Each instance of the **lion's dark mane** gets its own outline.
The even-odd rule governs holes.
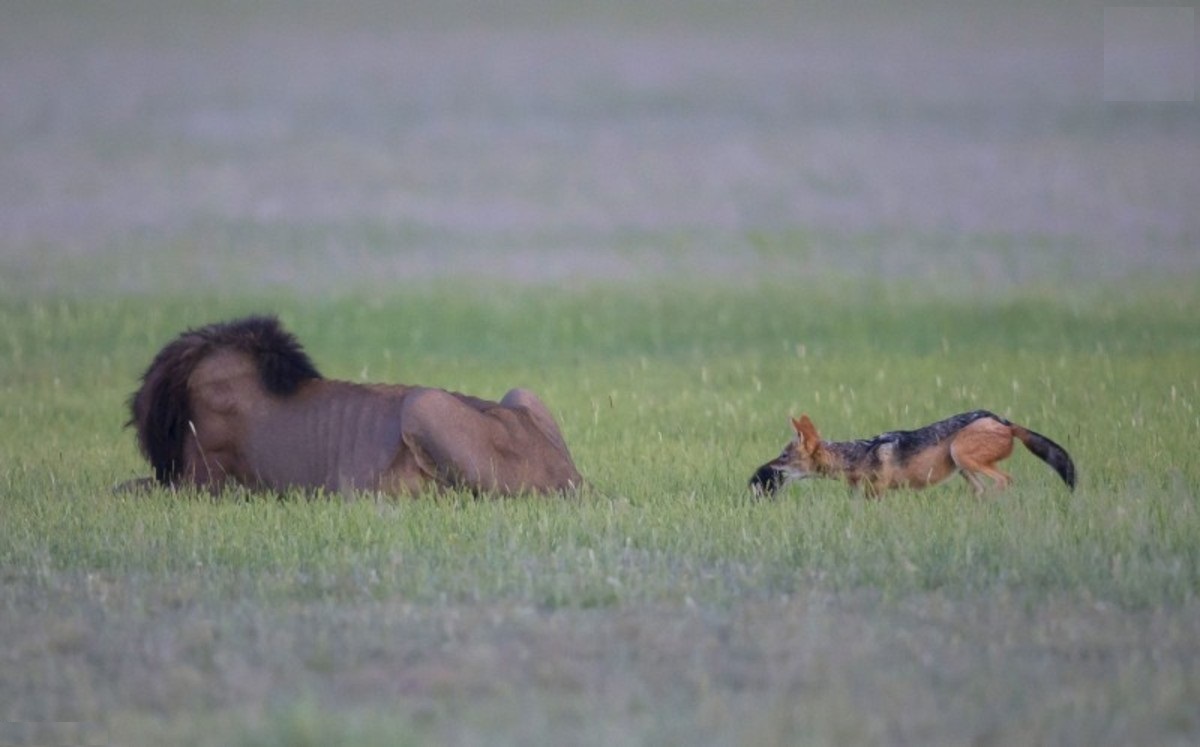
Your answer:
[[[284,329],[275,316],[250,316],[244,318],[187,330],[160,351],[144,374],[140,388],[130,397],[131,420],[126,425],[135,427],[141,451],[153,466],[156,480],[165,485],[175,483],[184,465],[183,450],[192,415],[188,395],[188,381],[195,368],[205,358],[217,350],[234,350],[251,356],[257,365],[262,385],[270,393],[280,396],[291,395],[302,383],[322,377],[295,337]]]

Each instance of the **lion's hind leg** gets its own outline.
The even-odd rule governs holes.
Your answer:
[[[566,443],[557,423],[546,405],[530,390],[522,388],[514,388],[507,392],[500,402],[501,406],[511,409],[524,409],[530,416],[537,427],[550,442],[565,453],[569,453]]]
[[[482,408],[439,389],[418,389],[406,395],[401,416],[402,439],[423,472],[438,484],[481,492],[515,493],[563,490],[578,484],[579,478],[557,428],[545,407],[535,396],[523,390],[513,390],[500,404]]]
[[[491,425],[480,412],[443,390],[422,388],[406,393],[401,411],[401,439],[411,452],[418,467],[427,478],[442,486],[477,490],[494,487],[497,456],[492,442]]]

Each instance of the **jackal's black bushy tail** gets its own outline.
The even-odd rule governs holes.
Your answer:
[[[1059,445],[1047,437],[1018,425],[1013,425],[1013,433],[1032,453],[1052,467],[1060,476],[1065,483],[1073,490],[1076,482],[1075,466],[1069,454]]]
[[[142,384],[129,400],[131,418],[126,425],[135,427],[141,452],[151,464],[157,481],[165,485],[174,484],[184,469],[184,446],[193,416],[189,393],[189,379],[201,361],[216,350],[233,349],[251,355],[256,362],[263,386],[272,394],[289,395],[303,382],[321,376],[296,339],[283,329],[274,316],[252,316],[230,322],[213,324],[184,332],[160,351],[142,377]]]

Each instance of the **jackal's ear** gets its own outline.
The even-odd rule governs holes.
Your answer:
[[[806,414],[797,419],[792,417],[792,424],[800,443],[807,451],[811,451],[815,450],[820,441],[820,437],[811,419]]]

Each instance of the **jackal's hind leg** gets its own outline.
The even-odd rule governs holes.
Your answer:
[[[1005,490],[1011,482],[1011,477],[1006,473],[996,468],[992,465],[975,464],[960,465],[962,475],[967,479],[976,494],[983,493],[985,486],[979,475],[988,476],[993,482],[998,490]]]
[[[976,421],[965,427],[954,437],[949,449],[951,460],[962,472],[977,494],[983,491],[984,487],[979,475],[984,475],[990,478],[999,489],[1004,489],[1010,481],[1010,477],[995,467],[995,464],[1011,455],[1013,446],[1011,431],[1010,427],[990,418],[984,418]]]
[[[981,495],[984,491],[985,487],[982,481],[974,472],[963,469],[959,472],[970,485],[974,494],[977,496]]]
[[[995,467],[994,465],[989,465],[981,471],[990,478],[991,478],[999,490],[1005,490],[1011,482],[1011,476]]]

